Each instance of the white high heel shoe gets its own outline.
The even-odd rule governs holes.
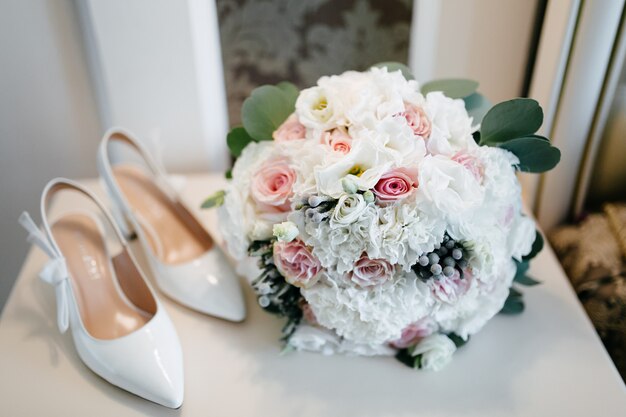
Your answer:
[[[115,207],[121,224],[127,226],[129,233],[135,232],[141,243],[160,289],[172,299],[202,313],[233,321],[244,320],[246,312],[243,296],[238,278],[229,264],[227,258],[200,223],[180,200],[175,190],[170,186],[165,173],[141,144],[129,132],[114,128],[105,133],[98,152],[98,169]],[[146,169],[136,164],[123,164],[111,165],[109,155],[110,142],[119,142],[128,146],[138,153],[144,161]]]
[[[70,180],[54,178],[44,189],[41,200],[42,232],[25,211],[19,220],[29,233],[28,240],[38,246],[51,258],[40,274],[41,279],[55,287],[57,307],[57,319],[59,330],[63,333],[70,327],[75,346],[82,361],[92,370],[110,383],[146,399],[170,408],[180,408],[184,396],[182,352],[178,337],[169,317],[142,274],[121,232],[98,198],[80,185]],[[86,211],[66,213],[51,226],[48,222],[47,210],[52,197],[60,190],[70,190],[81,193],[93,201],[102,212]],[[110,225],[107,233],[99,218],[105,218]]]

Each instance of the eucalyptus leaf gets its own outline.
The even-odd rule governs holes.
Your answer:
[[[268,140],[272,140],[272,134],[287,118],[294,110],[294,101],[286,87],[280,88],[276,86],[265,85],[255,89],[251,94],[244,102],[242,108],[242,117],[243,125],[248,134],[256,141]]]
[[[239,157],[244,148],[251,142],[255,140],[247,133],[247,131],[242,127],[235,127],[228,133],[227,138],[227,145],[231,153],[235,157]]]
[[[372,67],[382,68],[385,67],[387,68],[388,72],[393,72],[399,70],[401,71],[403,76],[408,80],[415,79],[409,67],[403,63],[395,62],[383,62],[372,65]]]
[[[541,233],[540,233],[538,229],[536,232],[536,236],[531,249],[530,253],[526,255],[522,258],[524,261],[528,261],[532,259],[543,249],[544,245],[544,239]]]
[[[509,292],[509,297],[516,297],[521,298],[523,295],[520,291],[513,287],[510,287]]]
[[[295,103],[299,94],[299,89],[292,83],[285,81],[280,82],[275,86],[282,90],[286,97],[294,108],[295,110]]]
[[[441,79],[428,82],[423,85],[421,89],[421,93],[425,95],[430,92],[440,91],[445,95],[451,98],[465,98],[474,94],[478,87],[479,83],[473,80],[465,79]]]
[[[552,146],[548,141],[532,136],[528,137],[522,137],[506,141],[496,145],[511,152],[517,156],[520,161],[518,167],[520,171],[538,173],[548,171],[556,166],[560,160],[561,154],[558,148]]]
[[[467,340],[465,340],[461,337],[455,333],[450,333],[446,335],[446,336],[452,340],[457,348],[459,348],[466,344],[469,340],[469,335]]]
[[[514,279],[515,281],[524,277],[527,272],[529,268],[529,263],[528,261],[524,261],[520,262],[519,261],[515,261],[517,269],[516,272]]]
[[[500,103],[492,107],[484,117],[481,126],[481,144],[495,144],[534,134],[540,127],[543,121],[543,112],[540,106],[535,100],[524,98],[518,98]]]
[[[503,307],[500,311],[501,314],[513,315],[522,313],[524,309],[524,303],[521,295],[522,294],[512,288],[511,288],[508,296]]]
[[[220,190],[210,196],[202,203],[201,208],[206,209],[221,206],[224,202],[225,192],[224,190]]]
[[[521,285],[530,286],[532,286],[540,284],[541,282],[534,279],[526,275],[523,276],[519,278],[516,277],[515,282],[516,282]]]
[[[492,106],[491,102],[485,97],[481,94],[476,92],[468,96],[463,98],[467,112],[468,112],[469,116],[473,118],[473,125],[477,125],[481,123],[483,118]]]

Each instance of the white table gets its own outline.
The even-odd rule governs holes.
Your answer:
[[[457,416],[586,416],[626,416],[626,390],[617,372],[571,288],[551,249],[547,247],[532,265],[531,273],[544,284],[525,291],[526,311],[520,316],[497,316],[467,345],[457,352],[452,363],[440,373],[416,372],[390,358],[330,357],[307,353],[280,355],[279,337],[282,320],[263,312],[257,305],[250,289],[246,287],[248,318],[242,324],[234,324],[195,313],[162,297],[176,327],[183,347],[185,363],[185,402],[180,410],[170,410],[144,400],[106,383],[83,365],[74,349],[70,334],[60,335],[56,328],[53,290],[38,280],[37,274],[46,257],[38,250],[30,251],[0,320],[0,415],[5,416],[255,416]],[[190,207],[197,208],[204,197],[223,186],[221,176],[190,176],[183,194]],[[216,228],[215,212],[197,210],[199,216],[213,233]],[[96,181],[84,181],[87,185],[101,193]]]

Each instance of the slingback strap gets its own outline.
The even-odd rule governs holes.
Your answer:
[[[97,197],[85,188],[77,183],[66,179],[58,178],[49,182],[43,190],[40,206],[43,228],[43,232],[35,223],[27,212],[23,212],[19,218],[19,222],[28,232],[28,242],[37,246],[50,258],[39,274],[40,279],[54,287],[57,307],[57,324],[61,334],[68,330],[69,324],[69,313],[70,309],[69,300],[71,290],[67,265],[66,261],[60,249],[54,240],[47,218],[47,211],[53,195],[60,190],[67,189],[78,191],[88,197],[97,205],[111,225],[116,235],[123,246],[128,245],[116,224]]]
[[[103,170],[106,174],[104,179],[108,186],[120,192],[114,180],[109,152],[109,144],[113,141],[117,141],[126,144],[137,152],[145,162],[148,168],[154,176],[158,184],[170,199],[174,201],[178,200],[178,191],[176,186],[171,183],[160,159],[155,159],[142,143],[131,133],[121,128],[111,128],[105,134],[100,145],[98,161],[101,171]]]

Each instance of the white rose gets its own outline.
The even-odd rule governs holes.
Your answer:
[[[298,236],[299,232],[297,227],[292,221],[286,221],[281,223],[273,225],[273,234],[279,241],[286,242],[290,242]]]
[[[446,336],[441,334],[433,334],[421,340],[412,351],[412,356],[422,355],[421,364],[421,368],[427,370],[438,371],[444,368],[451,360],[453,355],[456,350],[456,346],[452,340]]]
[[[446,214],[456,216],[481,204],[484,198],[484,191],[477,179],[462,165],[442,155],[432,156],[428,155],[421,163],[419,169],[419,186],[418,191],[434,204],[440,211]]]
[[[405,120],[401,114],[388,117],[380,121],[374,120],[359,126],[354,126],[350,128],[350,133],[353,139],[370,141],[385,149],[393,158],[396,165],[401,166],[406,166],[418,164],[423,158],[426,153],[425,144],[423,140],[416,140],[413,130],[407,125]]]
[[[468,115],[465,106],[464,101],[460,99],[452,99],[443,95],[440,91],[427,94],[425,110],[432,124],[431,133],[427,142],[428,151],[433,154],[440,154],[451,156],[457,152],[463,150],[473,149],[478,147],[472,136],[472,120]]]
[[[354,222],[359,219],[360,215],[363,213],[367,206],[367,204],[361,194],[350,194],[352,195],[343,194],[339,199],[332,214],[330,222],[332,228],[333,223],[340,224],[349,224]]]

